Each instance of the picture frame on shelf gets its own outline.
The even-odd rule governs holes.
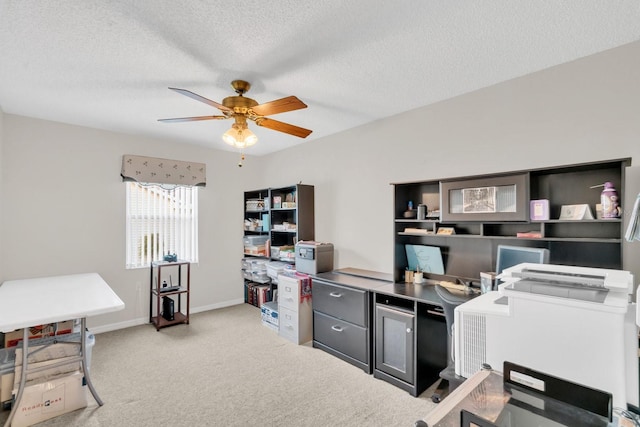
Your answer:
[[[463,201],[463,213],[496,213],[496,186],[491,187],[486,187],[466,188],[462,189]]]

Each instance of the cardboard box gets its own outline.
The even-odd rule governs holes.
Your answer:
[[[0,409],[10,409],[10,405],[12,401],[12,392],[14,380],[14,374],[13,372],[7,373],[0,376]]]
[[[28,364],[28,368],[26,382],[27,387],[33,383],[37,383],[60,377],[77,371],[81,371],[81,364],[79,361],[73,362],[71,361],[77,356],[67,356],[69,357],[64,357],[36,362]],[[21,364],[16,364],[14,374],[14,381],[13,385],[14,389],[18,387],[22,373],[22,368]],[[55,366],[45,369],[45,368],[62,362],[67,362],[59,366]]]
[[[15,372],[17,372],[19,380],[21,372],[22,348],[8,348],[0,350],[0,408],[9,409],[16,380]],[[47,346],[37,345],[44,340],[34,340],[35,345],[30,347],[30,351],[34,352],[29,358],[29,365],[30,369],[55,363],[71,356],[79,355],[80,345],[58,344],[51,344]],[[56,368],[29,374],[27,378],[30,382],[37,378],[41,380],[60,376],[68,372],[79,370],[79,361]],[[95,337],[93,333],[86,331],[86,350],[87,370],[90,370],[92,349],[95,344]],[[75,342],[80,340],[80,332],[63,335],[57,340]],[[18,353],[17,361],[15,353]]]
[[[74,321],[72,320],[67,321],[35,326],[29,328],[29,339],[41,338],[49,336],[67,334],[73,332]],[[22,341],[23,335],[23,330],[21,329],[11,332],[5,333],[4,342],[5,348],[17,346],[18,342]]]
[[[21,377],[21,366],[17,366],[14,372],[7,373],[0,376],[0,406],[9,408],[13,398],[14,389],[16,390]],[[33,373],[27,375],[27,387],[31,384],[60,377],[73,372],[80,370],[80,362],[76,362],[57,367]],[[70,358],[63,358],[28,364],[31,369],[43,367],[62,361],[72,359]]]
[[[261,318],[262,324],[278,332],[279,325],[278,312],[278,307],[277,303],[272,301],[273,302],[268,302],[261,305]]]
[[[15,350],[2,348],[0,351],[0,410],[10,408],[10,403],[12,399],[12,393],[14,377],[15,354]]]
[[[87,388],[84,384],[84,376],[80,371],[75,373],[51,380],[43,383],[36,384],[25,387],[19,407],[16,410],[12,423],[12,427],[23,427],[32,425],[49,419],[87,406]]]
[[[268,322],[262,320],[262,325],[265,326],[273,331],[277,333],[279,332],[279,328],[278,326]]]

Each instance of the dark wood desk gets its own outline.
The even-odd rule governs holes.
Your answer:
[[[313,276],[314,290],[314,347],[322,349],[412,394],[416,397],[438,379],[440,371],[446,367],[448,362],[447,331],[442,301],[436,292],[434,286],[438,281],[427,280],[420,284],[408,283],[394,283],[390,274],[352,268],[346,268]],[[464,296],[464,290],[458,289],[451,291]]]
[[[402,388],[414,396],[418,396],[431,385],[439,379],[439,374],[448,364],[448,345],[446,321],[441,299],[438,295],[434,285],[439,282],[428,281],[421,284],[407,283],[390,283],[374,289],[375,333],[375,363],[374,376]],[[466,295],[463,290],[450,290],[455,294]],[[476,294],[467,295],[472,299]]]

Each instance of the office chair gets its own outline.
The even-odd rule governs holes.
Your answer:
[[[447,339],[448,347],[447,351],[448,361],[447,367],[439,373],[441,379],[440,383],[432,396],[432,401],[437,404],[448,394],[464,382],[465,378],[455,374],[454,346],[453,348],[454,340],[453,330],[454,324],[454,313],[455,307],[469,300],[470,296],[459,296],[452,293],[440,285],[435,285],[436,292],[442,301],[442,305],[444,310],[447,328]]]

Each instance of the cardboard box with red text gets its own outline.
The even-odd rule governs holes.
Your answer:
[[[14,427],[23,427],[32,425],[49,419],[87,406],[87,387],[84,383],[84,374],[80,372],[75,373],[41,383],[32,385],[25,387],[20,403],[16,410],[11,426]]]
[[[74,320],[67,321],[43,325],[34,326],[29,328],[29,339],[43,338],[49,336],[67,334],[73,332]],[[5,333],[4,341],[4,345],[6,348],[11,347],[15,347],[23,338],[23,330],[21,329],[11,332]]]

